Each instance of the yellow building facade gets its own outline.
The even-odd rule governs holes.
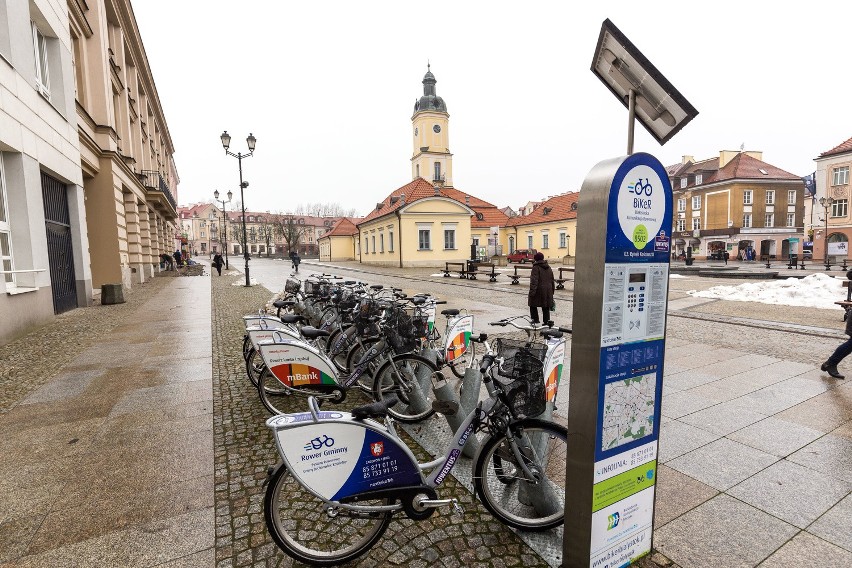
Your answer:
[[[548,261],[572,264],[576,253],[576,233],[579,193],[573,192],[551,197],[539,205],[527,215],[513,217],[507,221],[506,238],[509,253],[519,249],[535,249],[543,254]]]

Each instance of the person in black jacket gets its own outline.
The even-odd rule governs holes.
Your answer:
[[[528,297],[528,305],[530,309],[530,315],[533,323],[540,323],[538,317],[538,307],[542,307],[542,316],[545,323],[550,321],[550,308],[553,302],[553,297],[555,289],[555,280],[553,272],[542,253],[536,253],[534,256],[534,262],[531,270],[530,281],[530,287]]]
[[[217,270],[219,276],[221,276],[222,265],[223,266],[224,265],[224,261],[221,255],[217,252],[214,257],[213,260],[213,265]]]
[[[847,308],[846,315],[845,333],[850,338],[835,349],[832,355],[820,366],[821,370],[826,372],[832,377],[839,379],[843,379],[846,377],[838,371],[837,366],[844,358],[852,352],[852,314]],[[852,269],[846,273],[847,279],[852,280]]]

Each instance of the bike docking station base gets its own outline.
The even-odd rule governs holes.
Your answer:
[[[629,110],[627,155],[602,161],[591,170],[582,184],[579,199],[573,321],[585,323],[573,329],[568,418],[569,441],[566,474],[566,498],[562,564],[567,568],[612,568],[625,566],[652,551],[657,458],[664,362],[669,274],[672,245],[672,188],[665,168],[653,155],[633,152],[633,127],[636,117],[659,143],[663,144],[698,113],[611,22],[607,19],[602,26],[591,69]]]

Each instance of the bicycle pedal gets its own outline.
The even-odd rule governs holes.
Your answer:
[[[451,416],[456,414],[459,409],[459,402],[452,400],[434,400],[431,404],[432,410],[446,416]]]

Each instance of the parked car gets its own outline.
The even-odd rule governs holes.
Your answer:
[[[507,260],[509,264],[514,262],[519,263],[534,262],[534,256],[538,251],[535,249],[518,249],[508,255]]]
[[[802,252],[802,256],[803,258],[808,260],[812,260],[813,254],[813,253],[812,249],[804,249]]]

